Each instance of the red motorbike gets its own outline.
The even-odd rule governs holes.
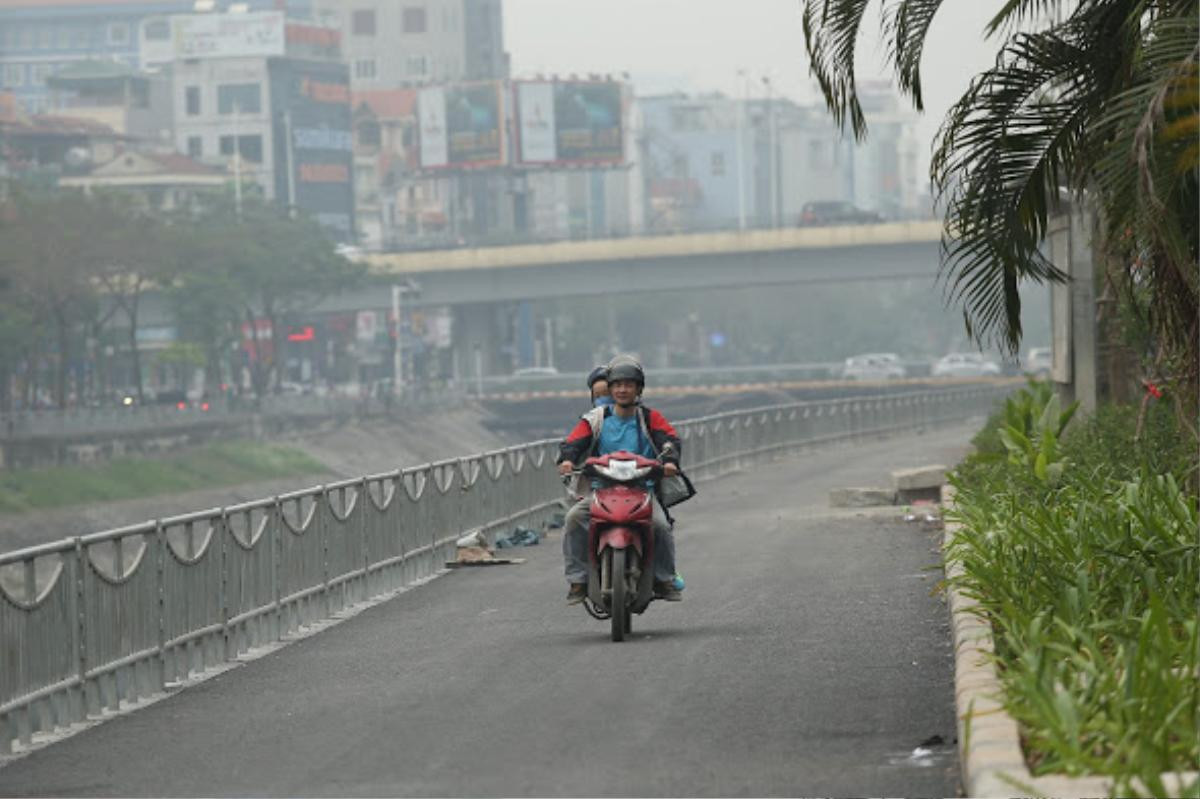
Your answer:
[[[598,485],[592,495],[589,535],[589,572],[587,596],[582,605],[594,618],[611,621],[612,641],[622,641],[632,630],[632,614],[642,614],[654,599],[654,571],[653,494],[646,486],[647,481],[662,479],[662,463],[625,451],[587,459],[579,473],[584,477]]]

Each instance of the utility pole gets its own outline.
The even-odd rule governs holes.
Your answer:
[[[746,204],[745,200],[744,153],[745,146],[744,123],[745,99],[743,90],[745,83],[745,70],[738,70],[737,74],[739,78],[739,96],[736,101],[736,164],[738,187],[738,230],[744,232],[746,227]]]
[[[291,113],[290,109],[283,112],[285,135],[285,147],[287,162],[287,187],[288,213],[290,218],[296,218],[296,189],[295,185],[296,175],[295,150],[293,138]]]
[[[769,76],[763,76],[762,80],[765,87],[768,106],[768,166],[769,170],[768,185],[770,193],[771,215],[771,223],[773,228],[778,228],[780,223],[780,188],[777,137],[777,128],[775,102],[773,94],[773,85]]]
[[[235,210],[236,218],[240,222],[242,218],[242,191],[240,145],[240,105],[235,101],[233,105],[233,134],[235,194]]]
[[[404,375],[403,370],[403,334],[401,320],[401,302],[404,289],[400,284],[393,284],[391,288],[391,301],[395,341],[393,356],[393,395],[399,399],[403,394]]]

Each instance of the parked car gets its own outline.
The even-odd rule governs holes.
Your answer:
[[[857,224],[872,224],[884,222],[883,217],[878,213],[861,209],[848,202],[842,201],[807,202],[802,208],[798,222],[799,226],[811,226]]]
[[[931,373],[933,377],[965,377],[996,376],[1002,374],[1000,365],[979,353],[967,352],[965,353],[951,353],[938,360],[932,368]]]
[[[882,380],[902,378],[906,376],[906,370],[899,356],[893,353],[868,353],[847,358],[843,365],[841,377],[845,380]]]
[[[556,368],[552,367],[526,367],[514,371],[512,377],[552,377],[560,374]]]
[[[1047,347],[1035,347],[1028,351],[1023,369],[1026,374],[1041,378],[1048,377],[1051,371],[1053,362],[1052,349]]]

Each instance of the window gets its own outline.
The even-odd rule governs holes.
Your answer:
[[[686,155],[681,154],[677,154],[673,157],[672,164],[672,175],[676,178],[687,178],[689,171],[688,159]]]
[[[30,72],[30,84],[36,86],[44,86],[46,78],[54,71],[54,65],[45,63],[31,65]]]
[[[262,137],[258,135],[237,136],[238,150],[243,160],[253,163],[261,163],[263,158]],[[220,153],[224,156],[234,156],[234,136],[221,136],[219,140]]]
[[[361,79],[372,79],[376,77],[376,64],[373,59],[357,60],[354,67],[355,77]]]
[[[8,64],[4,66],[3,75],[3,85],[7,88],[16,88],[24,85],[24,65],[20,64]]]
[[[713,152],[711,155],[711,164],[710,168],[712,176],[721,176],[725,174],[725,160],[723,152]]]
[[[71,46],[76,49],[85,49],[90,46],[91,38],[91,31],[86,27],[81,26],[74,29],[72,33]]]
[[[170,24],[168,20],[164,18],[153,18],[146,22],[144,28],[144,34],[146,39],[152,41],[164,41],[170,39]]]
[[[428,70],[428,60],[426,56],[422,55],[410,55],[406,60],[406,74],[410,76],[422,77],[426,75]]]
[[[54,35],[54,31],[52,27],[42,26],[37,29],[37,45],[38,49],[49,49],[53,47]]]
[[[259,84],[227,84],[218,86],[218,113],[224,115],[232,114],[259,113],[261,109],[261,94]]]
[[[402,16],[402,28],[404,33],[425,33],[427,28],[426,11],[422,5],[421,7],[408,7],[403,9]]]
[[[200,87],[196,86],[188,86],[185,91],[185,100],[186,114],[189,116],[198,116],[201,112],[201,102]]]
[[[369,121],[363,121],[358,127],[358,144],[365,147],[378,147],[381,143],[381,131],[380,126],[377,122]]]
[[[362,10],[354,10],[352,17],[352,31],[355,36],[374,36],[376,33],[376,14],[374,9],[366,9]]]
[[[187,138],[187,153],[189,157],[197,159],[203,157],[203,141],[201,137],[197,136],[192,136]]]
[[[130,43],[130,31],[128,23],[110,23],[107,28],[107,40],[110,45],[117,46],[124,46]]]

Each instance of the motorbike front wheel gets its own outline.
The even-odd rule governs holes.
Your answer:
[[[611,623],[611,637],[614,642],[623,642],[627,627],[627,618],[629,614],[627,608],[626,585],[626,551],[622,549],[607,549],[608,555],[611,559],[611,565],[609,571],[611,582],[611,599],[610,603]]]

